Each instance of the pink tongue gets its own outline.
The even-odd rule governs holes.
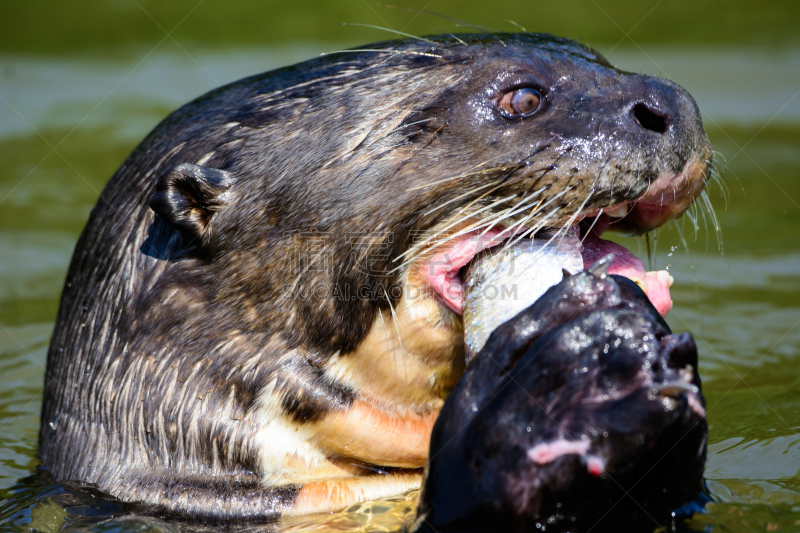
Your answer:
[[[590,267],[598,260],[610,253],[615,254],[615,259],[609,269],[608,273],[627,277],[636,281],[643,281],[647,287],[645,291],[650,300],[661,315],[665,316],[672,308],[672,302],[669,292],[668,277],[654,272],[646,273],[642,262],[628,250],[624,247],[614,242],[602,239],[593,235],[587,235],[583,242],[582,255],[585,269]]]

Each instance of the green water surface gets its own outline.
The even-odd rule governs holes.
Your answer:
[[[418,34],[466,31],[463,24],[424,13],[392,9],[370,0],[322,2],[84,0],[69,2],[0,2],[0,531],[128,531],[197,529],[202,526],[154,516],[105,501],[100,495],[56,485],[37,469],[36,449],[45,354],[72,248],[104,183],[143,136],[172,109],[221,84],[340,48],[393,37],[391,33],[342,23],[372,24]],[[492,28],[513,31],[512,20],[530,30],[546,31],[589,42],[621,68],[667,76],[686,87],[697,99],[714,149],[721,180],[708,188],[722,232],[718,235],[708,213],[699,211],[661,230],[651,260],[653,269],[669,268],[676,280],[671,292],[676,305],[667,319],[675,331],[690,331],[698,342],[710,430],[706,477],[713,501],[680,529],[699,532],[800,531],[800,12],[797,2],[630,0],[466,2],[428,0],[397,3],[415,9],[429,9]],[[397,531],[413,517],[413,505],[406,500],[356,507],[346,513],[270,526],[289,531]],[[648,262],[644,240],[624,237],[620,240]]]

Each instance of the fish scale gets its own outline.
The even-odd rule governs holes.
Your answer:
[[[475,257],[467,267],[464,276],[464,292],[463,321],[467,363],[479,352],[494,329],[531,305],[551,287],[562,280],[564,269],[573,275],[585,269],[581,252],[582,246],[579,236],[574,231],[562,236],[544,232],[538,233],[534,239],[525,238],[511,246],[493,248]]]

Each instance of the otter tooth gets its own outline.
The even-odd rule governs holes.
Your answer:
[[[607,215],[612,218],[621,218],[627,215],[629,209],[627,204],[624,204],[612,210],[606,211]]]
[[[662,270],[657,272],[657,274],[658,278],[667,282],[669,288],[670,287],[672,286],[674,282],[674,279],[666,270]]]
[[[659,271],[649,271],[645,273],[645,276],[655,276],[659,281],[667,283],[668,287],[672,286],[674,282],[674,278],[671,276],[667,270],[661,270]],[[634,281],[641,286],[643,286],[636,279],[630,278]]]

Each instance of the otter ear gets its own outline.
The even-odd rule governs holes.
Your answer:
[[[186,243],[199,239],[202,240],[208,229],[213,215],[225,202],[224,194],[233,183],[233,176],[226,171],[185,163],[175,167],[170,171],[161,176],[156,186],[156,191],[148,199],[149,207],[181,233]]]

